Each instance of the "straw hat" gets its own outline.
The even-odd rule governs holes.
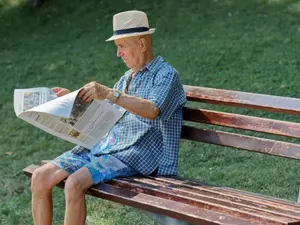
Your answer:
[[[113,20],[113,32],[114,30],[113,36],[106,40],[106,41],[110,41],[122,38],[135,36],[142,35],[151,34],[155,32],[155,28],[149,28],[149,25],[147,16],[144,12],[135,10],[131,10],[133,11],[127,11],[119,13],[114,15]]]

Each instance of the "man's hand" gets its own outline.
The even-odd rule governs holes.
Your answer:
[[[111,89],[94,81],[83,86],[78,95],[78,97],[81,97],[84,101],[89,102],[93,100],[94,99],[102,100],[108,97],[106,96],[110,93]]]
[[[71,90],[64,88],[59,87],[55,87],[50,89],[55,92],[58,97],[60,97],[65,95],[71,92],[69,91]]]

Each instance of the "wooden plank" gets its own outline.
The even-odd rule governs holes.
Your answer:
[[[290,216],[292,218],[299,219],[300,215],[300,204],[293,202],[268,196],[262,196],[255,193],[247,192],[231,188],[208,185],[200,185],[199,182],[195,183],[188,180],[182,179],[179,177],[174,178],[166,177],[149,177],[145,178],[133,177],[128,178],[122,178],[121,180],[125,180],[132,183],[139,183],[153,185],[161,190],[162,187],[169,188],[177,192],[191,194],[194,196],[198,196],[207,198],[218,199],[225,202],[231,203],[261,210],[273,213],[277,213],[280,215]]]
[[[257,109],[269,111],[289,114],[300,115],[300,99],[288,97],[285,97],[268,95],[251,93],[226,90],[209,88],[184,85],[185,92],[188,100],[191,101],[196,101],[208,103],[215,104],[227,105],[240,107],[253,109]]]
[[[204,191],[192,190],[186,187],[172,187],[166,186],[164,182],[157,182],[156,180],[144,178],[126,178],[122,179],[114,179],[113,184],[128,190],[134,190],[138,192],[171,200],[178,202],[203,208],[239,217],[255,222],[265,223],[296,222],[300,222],[300,213],[289,211],[282,209],[282,210],[272,207],[268,207],[258,204],[254,204],[250,201],[244,201],[238,198],[234,199],[226,199],[222,196],[215,195],[213,196]]]
[[[181,177],[175,176],[177,177],[148,177],[151,179],[160,180],[171,186],[185,186],[192,190],[198,189],[201,190],[205,190],[209,192],[231,197],[238,197],[245,200],[249,199],[254,202],[264,204],[268,206],[272,206],[280,209],[284,209],[300,213],[300,204],[288,200],[260,194],[241,190],[228,187],[212,185],[196,180],[186,179]]]
[[[214,224],[237,224],[241,225],[252,224],[258,224],[248,221],[232,216],[221,213],[216,212],[209,210],[203,209],[193,206],[172,201],[167,199],[160,198],[155,196],[149,196],[145,194],[137,192],[133,190],[125,190],[105,183],[93,186],[87,190],[87,194],[97,197],[127,205],[152,212],[161,214],[195,224],[211,225]],[[30,165],[23,170],[24,174],[30,177],[32,174],[39,166],[34,165]],[[57,185],[62,188],[64,187],[64,181]],[[271,223],[274,224],[293,224],[288,222],[280,223]]]
[[[243,194],[238,190],[234,190],[229,193],[226,187],[215,189],[214,186],[195,186],[190,184],[188,185],[175,185],[169,182],[169,178],[161,177],[149,177],[145,178],[135,177],[129,177],[127,178],[120,178],[113,181],[118,185],[119,183],[123,184],[124,181],[129,182],[128,185],[145,185],[150,187],[154,189],[163,190],[168,190],[170,189],[174,192],[184,196],[190,196],[201,199],[212,199],[214,202],[216,199],[225,204],[231,204],[231,206],[242,206],[251,208],[288,217],[296,219],[300,221],[300,206],[291,207],[288,202],[281,201],[278,205],[277,199],[269,197],[267,201],[261,201],[259,197],[254,193],[247,192],[247,194]],[[178,177],[174,178],[178,182]]]
[[[183,115],[184,120],[188,121],[197,122],[215,125],[246,130],[255,131],[272,134],[283,136],[291,137],[300,138],[300,124],[298,123],[282,121],[278,120],[255,117],[237,114],[227,113],[200,109],[184,108]]]
[[[273,140],[255,137],[225,132],[208,130],[200,128],[196,128],[187,126],[183,126],[182,131],[182,138],[190,140],[208,143],[214,144],[216,145],[232,147],[240,149],[272,155],[280,156],[283,157],[296,159],[300,159],[300,145],[291,143]]]

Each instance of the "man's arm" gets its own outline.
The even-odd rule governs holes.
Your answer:
[[[128,111],[132,113],[148,119],[154,120],[159,116],[160,112],[159,108],[156,107],[151,101],[137,97],[133,96],[131,96],[122,92],[120,92],[120,96],[115,103],[116,104],[124,108]],[[114,89],[109,89],[108,93],[106,98],[111,101],[114,100],[113,95]]]
[[[153,120],[155,120],[159,116],[160,112],[159,108],[156,107],[151,101],[140,98],[133,96],[128,95],[120,92],[120,96],[115,103],[116,104],[122,107],[128,111],[139,116]],[[96,82],[91,82],[83,87],[79,94],[79,97],[88,102],[95,98],[98,99],[107,99],[111,101],[114,101],[113,94],[114,90]],[[59,97],[71,92],[67,89],[59,87],[51,88],[57,95]]]
[[[159,108],[156,107],[151,101],[140,98],[133,96],[128,95],[122,92],[120,96],[115,103],[120,106],[124,108],[128,111],[139,116],[150,119],[154,120],[155,119],[159,116],[160,112]],[[114,90],[98,83],[94,81],[87,84],[83,87],[82,88],[79,93],[78,96],[82,98],[84,101],[89,102],[94,99],[103,100],[103,99],[114,100],[113,95]]]

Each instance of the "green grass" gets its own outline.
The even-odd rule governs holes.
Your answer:
[[[51,159],[73,146],[49,135],[16,118],[13,111],[13,89],[37,86],[62,86],[75,90],[93,79],[111,87],[126,70],[122,62],[117,58],[115,44],[104,42],[112,33],[112,15],[120,11],[131,9],[139,9],[148,12],[151,26],[157,29],[153,37],[155,53],[164,57],[180,72],[183,83],[193,85],[295,97],[300,97],[300,61],[299,57],[300,41],[300,2],[293,0],[256,0],[250,1],[224,0],[178,1],[158,0],[148,1],[144,0],[108,1],[50,0],[40,9],[29,9],[19,0],[0,0],[0,74],[2,82],[0,93],[0,117],[2,132],[0,136],[0,224],[32,224],[30,206],[30,182],[22,173],[23,168],[32,163],[37,163],[42,159]],[[187,177],[289,199],[296,200],[300,182],[299,176],[300,164],[296,161],[222,148],[205,144],[182,141],[180,151],[179,174]],[[155,224],[136,210],[103,200],[88,198],[88,224]],[[55,205],[54,224],[62,224],[64,209],[63,190],[54,189]],[[274,114],[272,118],[283,118],[278,114]],[[293,121],[299,121],[298,117],[293,117]],[[248,114],[252,111],[242,111]]]

